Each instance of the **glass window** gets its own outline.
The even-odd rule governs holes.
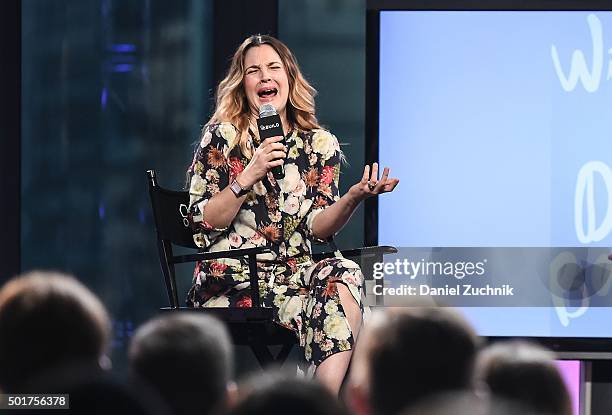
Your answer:
[[[184,187],[186,170],[192,160],[190,150],[209,111],[210,77],[209,71],[211,3],[198,0],[77,0],[51,1],[23,0],[22,8],[22,269],[51,268],[73,273],[100,296],[113,315],[116,347],[123,347],[126,339],[137,324],[154,314],[159,306],[167,304],[157,253],[145,173],[146,169],[157,169],[162,186],[179,189]],[[188,286],[192,267],[188,265],[185,270]]]
[[[316,102],[319,122],[337,136],[348,162],[341,170],[341,195],[362,177],[365,160],[364,152],[365,64],[365,0],[317,0],[307,1],[279,0],[279,38],[288,45],[295,55],[306,77],[318,91]],[[335,239],[340,248],[352,248],[361,246],[363,239],[363,204],[355,213],[350,221]]]

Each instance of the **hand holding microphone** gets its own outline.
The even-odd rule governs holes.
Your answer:
[[[260,139],[260,140],[264,141],[269,138],[274,137],[282,137],[282,143],[284,146],[284,135],[282,123],[280,117],[277,113],[276,109],[270,104],[265,104],[260,107],[260,114],[257,123]],[[280,165],[275,165],[272,169],[273,175],[276,180],[282,179],[284,176],[284,170],[282,164]],[[287,156],[283,154],[283,159]]]
[[[283,167],[286,154],[286,148],[284,144],[284,135],[281,120],[274,107],[269,104],[264,104],[260,109],[260,116],[257,122],[261,143],[255,151],[251,160],[241,175],[239,184],[250,187],[267,175],[268,171],[272,171],[274,177],[278,180],[284,178],[284,171]]]

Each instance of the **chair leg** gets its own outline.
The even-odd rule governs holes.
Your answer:
[[[258,342],[259,343],[254,343],[250,346],[258,362],[262,368],[264,368],[271,364],[277,364],[281,367],[285,361],[293,348],[293,344],[283,344],[281,348],[275,357],[271,352],[268,346]]]
[[[283,344],[280,351],[278,353],[274,360],[275,360],[275,363],[282,365],[287,358],[293,347],[293,344]]]
[[[267,347],[263,344],[259,342],[254,342],[256,343],[252,343],[250,347],[254,354],[261,367],[264,368],[271,364],[275,362],[275,358]]]

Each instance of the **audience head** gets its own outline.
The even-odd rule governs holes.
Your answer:
[[[58,369],[46,372],[44,376],[39,377],[32,386],[31,391],[39,393],[68,395],[69,409],[69,414],[105,415],[112,413],[136,415],[165,415],[172,414],[168,406],[158,393],[143,383],[135,383],[127,384],[120,380],[109,371],[94,370],[77,366],[65,366]],[[42,410],[43,414],[49,413],[60,414],[66,411],[50,410],[49,412]]]
[[[191,313],[174,313],[166,314],[148,321],[136,331],[129,348],[129,360],[131,376],[148,382],[150,386],[156,389],[176,414],[211,413],[221,409],[225,405],[232,368],[233,355],[229,335],[224,325],[213,317],[195,312]]]
[[[453,392],[434,395],[428,398],[423,399],[401,412],[401,415],[514,415],[518,414],[525,415],[546,415],[529,408],[527,408],[516,403],[495,397],[490,397],[479,396],[473,392]]]
[[[110,320],[104,307],[95,295],[73,277],[64,274],[52,272],[35,271],[13,279],[4,285],[0,291],[0,372],[0,388],[7,392],[20,392],[28,382],[47,371],[65,365],[78,363],[83,365],[98,366],[106,352],[110,336]]]
[[[406,407],[435,394],[472,389],[473,367],[478,345],[478,338],[467,322],[454,311],[448,308],[406,308],[384,309],[386,310],[375,313],[365,326],[357,342],[350,381],[351,404],[356,412],[383,415],[395,415]]]
[[[346,410],[341,404],[336,396],[332,395],[330,391],[319,383],[312,379],[298,378],[294,375],[285,374],[278,372],[270,372],[262,374],[254,375],[248,380],[242,383],[239,388],[239,396],[237,402],[230,412],[230,415],[346,415]]]
[[[400,415],[508,415],[510,413],[491,411],[487,401],[478,397],[474,392],[451,392],[438,394],[420,400],[415,404],[402,411]]]
[[[553,354],[540,346],[522,341],[509,341],[494,344],[484,349],[478,357],[476,368],[476,379],[487,386],[493,396],[512,401],[538,413],[572,415],[571,401],[566,387],[559,371],[555,364]]]

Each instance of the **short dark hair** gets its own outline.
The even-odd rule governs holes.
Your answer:
[[[0,291],[0,388],[9,392],[16,392],[21,390],[27,382],[46,371],[62,365],[78,361],[96,366],[107,349],[110,336],[110,321],[105,308],[96,296],[82,284],[69,275],[55,272],[34,271],[15,278],[6,283]]]
[[[514,340],[492,344],[482,351],[477,362],[477,379],[485,383],[495,397],[513,401],[533,411],[566,415],[572,415],[571,399],[560,373],[554,362],[554,355],[539,345],[520,340]]]
[[[262,374],[254,375],[240,384],[239,391],[240,396],[238,402],[228,415],[342,415],[347,414],[346,410],[335,396],[326,388],[314,379],[299,378],[294,375],[277,371],[273,371]]]
[[[468,323],[453,310],[446,308],[428,308],[406,308],[387,310],[374,317],[364,357],[365,361],[370,404],[373,411],[379,415],[393,415],[424,398],[440,393],[472,389],[473,366],[478,346],[478,338]]]
[[[218,409],[226,397],[227,386],[232,372],[233,356],[229,335],[224,325],[216,318],[197,312],[174,312],[150,320],[138,329],[131,342],[128,355],[131,375],[147,382],[159,392],[176,414],[201,413],[210,413]]]

